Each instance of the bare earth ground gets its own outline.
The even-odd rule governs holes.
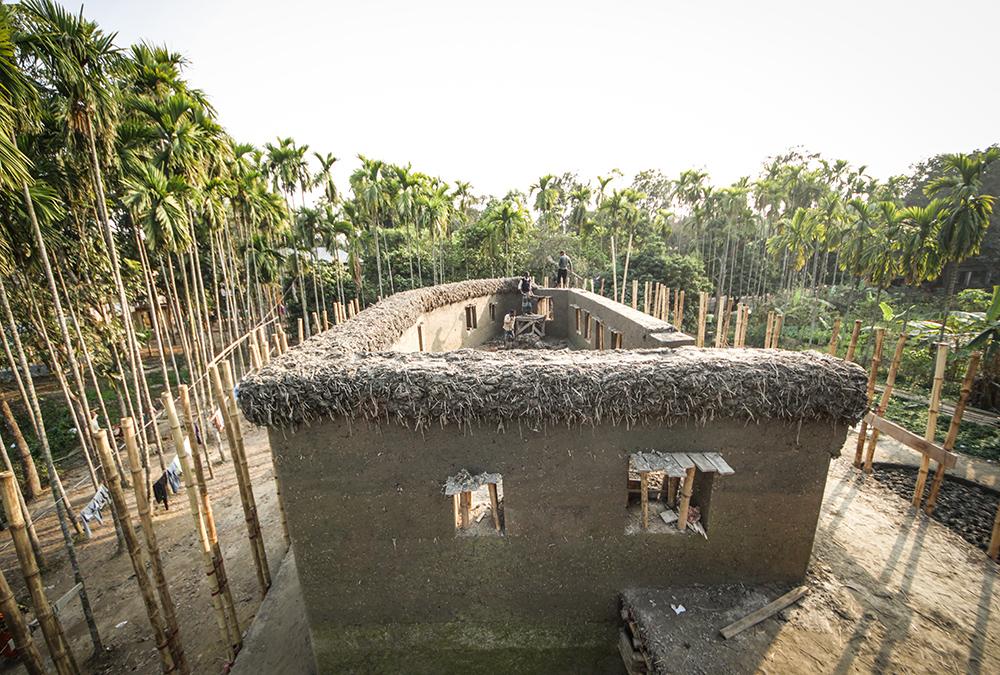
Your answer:
[[[1000,587],[997,583],[998,566],[952,531],[918,513],[889,489],[855,472],[845,458],[832,463],[807,583],[813,591],[797,605],[726,642],[717,636],[718,629],[769,601],[787,589],[743,587],[720,595],[707,588],[664,590],[656,609],[668,612],[671,639],[660,647],[669,671],[698,672],[947,672],[1000,673]],[[127,554],[115,556],[114,533],[110,521],[77,549],[104,641],[110,651],[102,658],[84,663],[92,648],[76,601],[62,613],[76,655],[86,672],[158,672],[158,662]],[[195,673],[218,673],[224,668],[224,652],[210,606],[185,495],[173,497],[170,512],[157,514],[156,525],[178,613],[185,650]],[[248,629],[260,602],[232,465],[216,465],[216,476],[209,487],[243,631]],[[247,429],[247,449],[273,576],[277,578],[284,547],[278,521],[270,456],[264,431]],[[268,631],[258,624],[253,648],[263,653],[280,653],[288,635],[279,625]],[[69,566],[63,562],[43,575],[52,600],[73,586]],[[49,558],[61,557],[61,540],[54,516],[47,516],[38,525]],[[28,598],[11,549],[0,551],[0,564],[22,603]],[[73,494],[77,508],[90,498],[89,489]],[[687,612],[676,617],[669,607],[670,602],[686,604]],[[47,496],[37,501],[33,511],[52,502]],[[307,672],[307,661],[299,671],[290,662],[288,672]],[[853,439],[849,438],[844,451],[853,453]],[[291,624],[301,631],[301,620]]]
[[[149,625],[127,553],[117,555],[114,528],[108,516],[104,525],[95,527],[92,541],[77,543],[77,553],[106,653],[97,659],[91,659],[92,645],[77,599],[70,603],[60,616],[82,670],[89,673],[159,672],[159,664]],[[183,491],[171,496],[169,512],[158,510],[154,516],[156,531],[180,626],[185,654],[194,673],[219,673],[225,667],[225,651],[212,610],[187,498]],[[260,595],[248,543],[239,494],[232,463],[214,464],[215,478],[208,482],[213,509],[242,630],[247,631],[260,604]],[[276,576],[285,550],[276,504],[272,463],[265,431],[244,426],[248,460],[272,573]],[[62,538],[55,516],[51,513],[35,524],[50,564],[43,577],[49,599],[53,602],[73,586],[72,571],[63,554]],[[0,564],[21,604],[29,605],[27,592],[12,548],[8,545],[0,554]],[[93,495],[89,482],[70,494],[75,508],[80,509]],[[82,466],[64,474],[64,485],[73,485],[87,474]],[[30,506],[33,513],[53,504],[48,492]],[[40,631],[35,631],[34,638],[44,652],[44,641]],[[0,533],[4,546],[10,541],[7,533]],[[210,444],[209,453],[218,461],[214,448]],[[165,452],[168,463],[174,454]]]

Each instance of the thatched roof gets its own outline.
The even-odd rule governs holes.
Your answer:
[[[609,351],[548,351],[517,350],[486,352],[465,349],[446,353],[384,353],[424,312],[476,297],[515,290],[516,279],[467,281],[397,294],[365,310],[353,319],[310,340],[240,382],[239,405],[251,423],[289,429],[328,417],[390,421],[417,428],[435,424],[469,425],[478,422],[501,426],[519,419],[531,424],[614,424],[669,423],[682,419],[705,421],[711,418],[858,421],[865,410],[866,375],[860,366],[818,353],[751,349],[703,349],[693,348]]]

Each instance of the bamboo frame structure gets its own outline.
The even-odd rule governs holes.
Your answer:
[[[205,574],[209,582],[211,602],[221,636],[227,650],[227,661],[232,662],[242,645],[242,640],[237,619],[228,615],[222,597],[226,584],[222,570],[217,568],[200,508],[197,488],[195,482],[190,449],[183,433],[177,413],[170,395],[165,392],[161,397],[169,424],[172,439],[181,465],[184,482],[189,501],[190,511],[196,531]]]
[[[875,386],[880,365],[884,340],[885,328],[876,328],[875,335],[875,346],[871,362],[866,392],[866,409],[870,409],[874,396]],[[862,420],[860,424],[854,462],[855,468],[861,468],[864,444],[867,437],[867,431],[868,425],[866,420]]]
[[[836,356],[839,341],[841,326],[841,318],[837,317],[834,321],[831,333],[831,337],[828,348],[828,353],[832,356]]]
[[[970,355],[970,360],[961,386],[959,398],[955,407],[944,443],[943,449],[949,452],[953,451],[957,438],[958,432],[982,356],[982,352],[976,351]],[[933,512],[943,480],[946,467],[942,463],[938,463],[924,510],[929,515]]]
[[[898,338],[880,401],[875,413],[880,417],[884,416],[894,387],[894,383],[897,375],[903,352],[908,336],[905,326]],[[864,460],[864,472],[868,474],[872,473],[872,466],[878,438],[880,433],[878,428],[873,427]],[[858,442],[863,445],[865,436],[859,433]]]
[[[855,319],[848,348],[844,360],[847,361],[854,361],[854,358],[862,324],[861,319]]]
[[[266,594],[271,584],[271,580],[258,516],[247,464],[238,417],[233,415],[233,401],[226,392],[232,390],[224,385],[218,367],[213,365],[210,369],[213,385],[222,411],[227,439],[236,470],[236,475],[250,544],[262,597]],[[224,367],[229,365],[229,361],[224,361]]]
[[[79,670],[64,633],[60,622],[46,596],[39,569],[28,539],[17,496],[16,477],[10,472],[1,472],[0,477],[0,490],[14,546],[24,579],[30,595],[35,614],[41,628],[51,658],[59,675],[77,675]]]
[[[140,593],[153,634],[156,648],[160,658],[161,668],[164,673],[176,672],[176,667],[169,645],[163,619],[151,582],[147,574],[138,539],[134,530],[122,486],[105,429],[100,429],[95,434],[96,447],[111,498],[111,505],[117,515]]]
[[[46,671],[44,667],[41,655],[21,612],[13,592],[2,571],[0,571],[0,609],[3,613],[5,623],[13,638],[14,645],[19,654],[20,661],[30,675],[45,675]]]
[[[703,291],[699,295],[699,306],[698,323],[696,345],[703,348],[705,346],[706,324],[708,304],[708,293]]]
[[[120,423],[127,455],[133,479],[132,485],[136,506],[142,529],[151,570],[165,621],[167,642],[174,662],[181,673],[190,672],[183,649],[175,607],[166,578],[144,484],[133,418],[123,418]]]
[[[934,375],[928,411],[928,419],[924,438],[931,442],[935,440],[937,420],[940,410],[940,402],[948,351],[948,346],[944,343],[939,343],[936,358]],[[919,508],[922,500],[929,469],[930,458],[928,454],[923,453],[916,481],[912,503],[914,507]]]

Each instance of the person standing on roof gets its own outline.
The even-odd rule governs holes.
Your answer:
[[[558,261],[557,280],[557,285],[561,288],[568,287],[568,274],[572,267],[572,263],[570,258],[563,249],[562,251],[561,249]]]
[[[534,314],[533,293],[533,288],[534,286],[530,275],[526,271],[519,283],[519,289],[522,295],[522,312],[528,314]]]

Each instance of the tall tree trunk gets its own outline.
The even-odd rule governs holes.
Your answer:
[[[14,437],[24,477],[24,486],[23,493],[26,501],[32,501],[41,494],[42,489],[40,479],[32,456],[29,447],[13,414],[6,399],[0,399],[0,408]]]

